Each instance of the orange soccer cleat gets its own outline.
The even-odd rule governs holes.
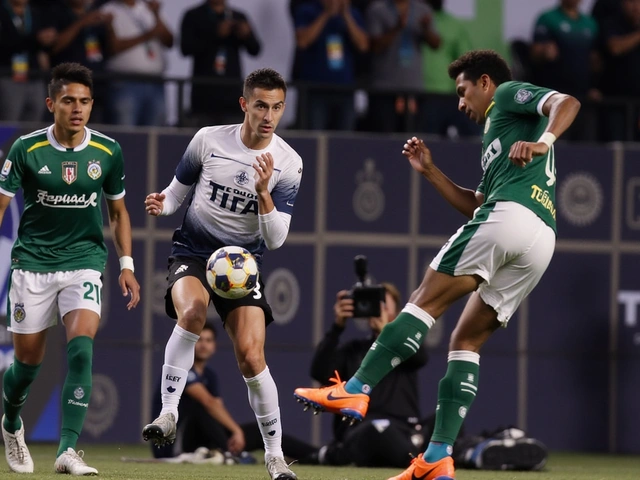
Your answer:
[[[423,453],[413,459],[409,467],[399,475],[388,479],[389,480],[454,480],[455,471],[452,457],[446,457],[434,463],[428,463],[423,458]]]
[[[337,371],[335,372],[336,378],[329,379],[335,384],[326,387],[318,388],[296,388],[294,395],[298,401],[305,404],[305,410],[312,406],[315,410],[314,414],[322,411],[326,411],[330,413],[340,414],[353,420],[351,422],[360,421],[366,416],[369,400],[369,396],[361,393],[357,394],[353,394],[346,392],[345,387],[346,382],[341,381]]]

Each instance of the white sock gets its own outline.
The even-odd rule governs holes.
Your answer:
[[[165,358],[162,370],[161,387],[161,394],[163,407],[160,414],[173,413],[177,423],[178,417],[178,405],[182,394],[184,390],[188,372],[192,368],[194,360],[195,344],[200,336],[183,329],[181,326],[176,325],[165,347]]]
[[[282,444],[282,430],[277,387],[267,366],[264,371],[254,377],[245,379],[248,389],[248,396],[250,405],[254,412],[262,436],[265,449],[265,458],[270,457],[283,457]]]

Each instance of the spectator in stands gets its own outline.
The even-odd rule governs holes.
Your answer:
[[[354,87],[355,71],[355,56],[368,50],[369,40],[364,27],[364,20],[359,11],[351,6],[351,0],[310,0],[295,9],[295,23],[298,67],[298,78],[302,81],[340,87]],[[314,130],[352,130],[355,125],[355,115],[353,91],[349,89],[326,90],[320,87],[306,91],[306,101],[301,102],[301,107],[308,118],[308,126]]]
[[[164,87],[162,76],[165,69],[165,49],[173,46],[173,36],[160,15],[161,3],[157,0],[111,0],[100,8],[103,13],[111,14],[113,18],[107,29],[108,36],[109,56],[105,70],[126,77],[113,80],[110,84],[108,106],[111,111],[109,116],[112,123],[123,125],[164,125],[166,117],[164,98]]]
[[[441,39],[433,24],[432,9],[421,0],[376,0],[370,4],[366,12],[367,29],[370,36],[372,55],[372,72],[371,85],[374,90],[370,95],[370,112],[373,130],[385,132],[405,131],[411,127],[403,123],[408,114],[415,118],[418,110],[418,104],[415,93],[423,90],[422,71],[422,62],[420,56],[420,48],[423,43],[435,49],[439,48]],[[404,89],[412,94],[402,93]]]
[[[457,109],[457,103],[451,99],[456,96],[455,83],[449,77],[447,73],[448,65],[472,48],[471,40],[467,31],[467,27],[463,21],[443,9],[444,0],[427,0],[427,4],[433,9],[433,21],[439,33],[441,39],[439,48],[435,49],[426,43],[422,47],[423,78],[425,91],[430,94],[420,115],[420,130],[429,133],[443,135],[453,138],[480,135],[481,129]]]
[[[239,98],[242,94],[243,77],[240,62],[240,52],[243,48],[249,54],[255,57],[260,51],[260,44],[245,14],[229,7],[224,0],[207,0],[201,5],[186,12],[183,18],[181,28],[181,49],[184,56],[193,56],[193,77],[201,78],[233,80],[232,84],[216,85],[194,82],[192,86],[191,99],[191,115],[190,122],[195,126],[242,123],[243,113],[239,108]]]
[[[640,140],[640,134],[639,117],[637,103],[640,99],[640,0],[622,0],[622,12],[606,21],[602,36],[606,49],[605,64],[602,80],[602,90],[605,97],[617,97],[624,102],[625,98],[633,100],[634,104],[630,104],[607,107],[603,119],[602,129],[605,141],[626,140]],[[626,119],[632,119],[630,124]]]
[[[48,58],[44,51],[54,43],[56,36],[56,30],[50,27],[42,11],[30,5],[28,0],[5,0],[0,5],[0,120],[9,121],[41,121],[46,109],[43,99],[46,95],[43,73],[49,68]]]
[[[98,10],[92,10],[87,0],[63,0],[62,4],[51,10],[50,14],[53,25],[57,32],[56,40],[51,49],[51,66],[53,67],[61,63],[70,62],[78,63],[91,69],[94,74],[94,102],[92,112],[92,122],[101,123],[104,119],[103,113],[107,90],[105,81],[99,77],[104,73],[104,65],[106,50],[107,25],[112,21],[112,15]]]
[[[221,396],[217,373],[207,364],[216,352],[217,333],[213,323],[206,322],[195,347],[194,364],[188,374],[186,386],[179,407],[179,420],[177,426],[177,437],[175,443],[159,447],[151,446],[155,458],[165,458],[174,457],[185,452],[194,452],[201,447],[211,450],[220,450],[228,453],[226,457],[237,463],[255,463],[255,459],[246,452],[264,448],[262,438],[255,420],[240,426],[228,411]],[[282,446],[285,455],[291,459],[298,459],[309,455],[317,449],[284,433]],[[158,416],[162,408],[160,384],[158,386],[153,401],[153,419]]]
[[[584,102],[588,99],[596,101],[601,99],[601,94],[596,88],[596,72],[599,68],[600,61],[597,49],[598,25],[592,17],[580,12],[579,7],[582,0],[561,0],[556,8],[543,12],[536,21],[531,52],[534,69],[535,83],[569,94]],[[595,138],[595,115],[584,107],[582,112],[564,136],[569,140],[586,140]]]

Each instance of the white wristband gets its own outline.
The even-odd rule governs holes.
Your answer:
[[[126,269],[128,269],[134,272],[134,262],[132,257],[130,256],[123,256],[119,258],[120,268],[121,270]]]
[[[544,132],[538,140],[538,143],[543,143],[547,145],[550,148],[556,140],[557,138],[553,133],[549,132]]]

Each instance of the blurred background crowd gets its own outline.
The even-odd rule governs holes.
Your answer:
[[[102,0],[3,0],[0,4],[0,121],[50,121],[43,102],[48,71],[60,62],[76,61],[93,69],[97,83],[92,123],[191,127],[243,121],[237,102],[249,57],[259,57],[263,50],[284,50],[281,30],[291,32],[293,48],[286,75],[296,99],[287,127],[292,129],[430,133],[455,138],[481,134],[481,130],[456,111],[454,83],[448,78],[447,64],[469,49],[492,47],[470,36],[468,22],[449,11],[446,0],[257,0],[245,11],[246,2],[230,0]],[[640,0],[558,0],[548,8],[541,8],[529,19],[532,33],[507,42],[503,54],[509,59],[515,78],[554,88],[583,101],[581,116],[566,137],[573,141],[640,140]],[[283,28],[259,28],[265,19],[257,13],[284,2],[288,6],[279,14]],[[189,60],[178,79],[171,71],[171,59],[177,55]],[[497,5],[507,9],[509,0],[490,0]],[[179,14],[175,21],[168,20],[176,10]]]

